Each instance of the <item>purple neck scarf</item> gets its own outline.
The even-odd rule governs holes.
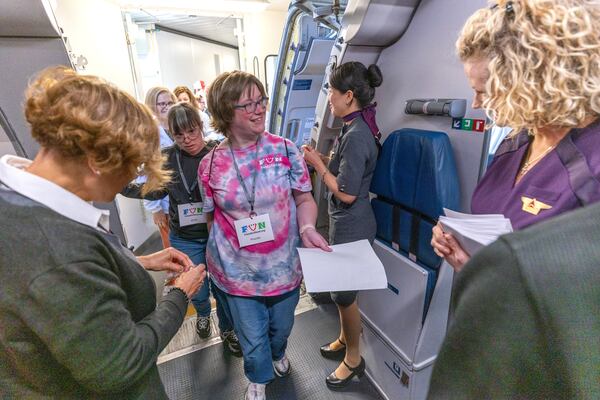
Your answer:
[[[371,132],[377,143],[380,147],[381,134],[376,122],[375,118],[376,114],[375,108],[377,105],[377,103],[373,103],[368,105],[361,110],[356,111],[349,114],[343,117],[344,122],[348,122],[354,119],[360,115],[368,126],[370,128]]]

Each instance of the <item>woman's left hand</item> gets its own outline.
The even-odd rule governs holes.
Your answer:
[[[300,235],[303,243],[304,247],[309,248],[319,248],[325,251],[330,252],[332,251],[327,242],[316,230],[316,229],[311,227],[307,229]]]
[[[184,253],[171,247],[146,256],[138,256],[137,258],[140,263],[145,269],[155,271],[163,271],[181,273],[187,271],[194,265],[191,259]]]

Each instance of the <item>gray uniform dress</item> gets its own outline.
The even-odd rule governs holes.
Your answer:
[[[329,201],[330,228],[329,235],[331,244],[339,244],[366,239],[373,243],[376,232],[376,223],[369,197],[369,188],[376,165],[378,150],[377,144],[368,126],[361,117],[357,117],[349,125],[345,125],[339,138],[333,149],[334,153],[329,164],[329,170],[336,177],[339,190],[349,195],[357,196],[356,200],[351,204],[344,203],[331,194]],[[354,302],[357,292],[352,291],[348,292],[332,292],[332,298],[338,305],[347,306]]]

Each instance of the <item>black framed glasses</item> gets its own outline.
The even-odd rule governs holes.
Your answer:
[[[262,97],[257,101],[252,101],[245,104],[237,104],[232,107],[235,109],[243,109],[248,113],[254,113],[259,105],[264,109],[266,109],[268,102],[269,98],[267,97]]]
[[[156,104],[157,108],[161,108],[162,109],[166,107],[170,107],[174,105],[174,103],[173,101],[169,101],[167,102],[157,102]]]

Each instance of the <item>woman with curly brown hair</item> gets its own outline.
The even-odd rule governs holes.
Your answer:
[[[600,158],[597,151],[600,145],[600,26],[600,7],[597,3],[581,0],[536,1],[532,0],[514,1],[501,0],[492,7],[479,10],[467,21],[457,42],[457,49],[468,79],[475,93],[473,108],[483,107],[497,125],[513,127],[513,132],[500,145],[487,172],[474,191],[471,206],[473,214],[501,213],[511,220],[514,229],[521,229],[578,207],[600,200]],[[439,225],[433,228],[432,246],[438,255],[445,258],[458,272],[470,257],[450,234],[444,233]]]
[[[0,239],[3,246],[0,256],[0,338],[0,397],[38,399],[115,398],[126,399],[168,399],[155,365],[158,355],[179,329],[187,310],[188,299],[196,293],[205,276],[204,265],[190,269],[192,262],[185,254],[170,248],[152,255],[136,258],[109,230],[107,212],[94,207],[90,202],[110,202],[121,189],[140,172],[147,177],[143,192],[159,189],[168,181],[169,175],[162,167],[163,160],[159,147],[158,127],[150,110],[126,93],[95,77],[78,75],[64,66],[44,70],[28,88],[25,112],[33,137],[42,147],[33,161],[9,155],[0,158]],[[156,305],[154,281],[144,269],[180,272],[172,290]]]
[[[198,112],[203,124],[203,130],[202,134],[205,139],[210,140],[222,141],[225,137],[223,135],[217,132],[212,128],[209,115],[202,109],[198,101],[190,89],[186,86],[177,86],[174,90],[174,94],[177,98],[178,101],[188,103]]]

